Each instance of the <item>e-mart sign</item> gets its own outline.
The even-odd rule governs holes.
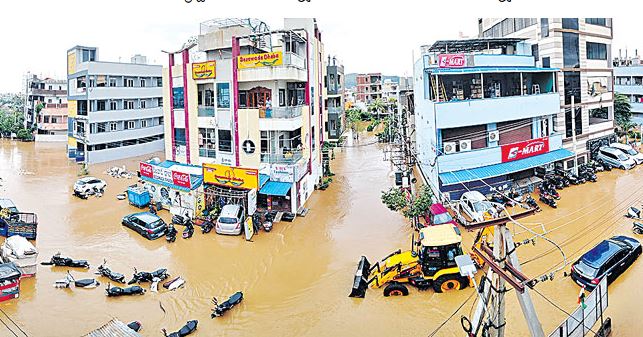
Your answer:
[[[466,66],[466,59],[464,54],[439,54],[438,57],[438,66],[441,68],[461,68]]]
[[[548,137],[539,138],[515,143],[511,144],[503,145],[501,147],[502,162],[507,162],[521,159],[529,157],[546,153],[549,151]]]

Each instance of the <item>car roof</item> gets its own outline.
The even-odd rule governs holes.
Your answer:
[[[437,203],[433,204],[432,204],[429,209],[431,213],[431,214],[436,215],[440,214],[447,213],[447,209],[441,204]]]
[[[140,220],[145,222],[147,223],[151,223],[156,221],[160,219],[160,217],[156,215],[149,212],[139,212],[141,213],[137,213],[130,215],[133,216],[134,216]]]
[[[630,145],[621,143],[612,143],[611,142],[610,147],[618,149],[626,149],[628,150],[633,148]]]
[[[451,244],[460,243],[463,238],[457,233],[456,228],[452,223],[446,223],[448,224],[430,226],[420,229],[420,238],[422,246],[429,247],[434,247],[443,246]]]
[[[606,152],[614,154],[621,154],[622,152],[622,151],[616,148],[612,147],[605,146],[598,149],[601,151]]]
[[[220,216],[231,217],[236,217],[238,212],[240,208],[240,205],[233,205],[229,204],[223,206]]]
[[[5,208],[7,208],[16,207],[16,206],[11,199],[0,199],[0,207]]]
[[[479,201],[486,200],[486,198],[478,191],[468,191],[470,192],[466,192],[462,195],[461,200],[464,199],[468,199],[474,201]]]
[[[623,248],[622,246],[611,240],[604,240],[582,256],[580,260],[581,260],[586,264],[595,268],[599,267],[603,264],[610,258]]]
[[[87,182],[93,180],[98,180],[100,179],[90,176],[86,177],[84,177],[77,180],[79,180],[85,182]]]

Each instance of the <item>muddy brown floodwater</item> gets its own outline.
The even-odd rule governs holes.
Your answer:
[[[37,247],[42,261],[59,251],[65,255],[91,261],[92,271],[72,271],[77,278],[92,277],[91,273],[106,258],[111,268],[130,277],[133,269],[148,270],[164,267],[173,275],[182,275],[187,281],[185,288],[173,292],[147,293],[140,297],[106,298],[103,285],[97,289],[54,289],[51,283],[63,277],[66,269],[40,266],[36,277],[22,280],[21,298],[0,304],[1,308],[31,336],[80,336],[116,317],[123,321],[140,320],[143,324],[143,336],[159,336],[162,326],[174,331],[189,319],[199,319],[198,336],[425,336],[441,323],[472,294],[473,289],[443,294],[412,289],[408,298],[384,298],[380,289],[369,290],[365,299],[348,298],[357,262],[362,253],[374,261],[399,248],[408,249],[412,230],[401,216],[386,209],[379,200],[380,192],[392,184],[389,167],[378,145],[353,146],[337,152],[332,165],[336,177],[328,190],[315,193],[308,202],[309,214],[290,223],[278,223],[270,234],[262,232],[249,243],[238,237],[225,237],[211,233],[204,235],[197,230],[193,238],[168,244],[163,239],[148,241],[120,225],[121,217],[139,210],[114,197],[135,181],[111,178],[102,172],[115,163],[135,170],[137,160],[91,166],[91,174],[107,181],[108,186],[104,197],[81,200],[71,196],[71,186],[77,177],[78,167],[66,160],[64,144],[19,143],[2,140],[0,150],[0,197],[12,198],[22,211],[37,212],[39,219]],[[549,237],[562,244],[569,260],[574,258],[600,240],[614,233],[631,234],[631,223],[621,216],[629,205],[642,203],[643,168],[627,172],[616,170],[599,174],[599,182],[564,189],[558,211],[548,209],[521,222],[537,231],[550,230]],[[613,318],[614,336],[639,336],[643,326],[639,311],[643,296],[639,282],[643,276],[643,261],[638,261],[610,286],[608,314]],[[538,290],[568,311],[574,310],[579,288],[559,272],[554,281],[538,284]],[[209,318],[212,295],[222,299],[240,289],[245,298],[241,305],[215,320]],[[528,336],[515,296],[511,292],[507,298],[507,336]],[[532,292],[544,329],[549,332],[566,316]],[[561,254],[554,252],[527,263],[522,270],[529,276],[539,275],[562,261]],[[473,303],[472,299],[439,331],[438,336],[463,336],[458,317],[469,314]],[[550,250],[551,245],[539,239],[535,246],[522,246],[518,252],[521,261],[527,261]],[[528,238],[529,234],[516,227],[516,241]],[[474,233],[464,233],[465,244],[469,247]],[[1,324],[0,336],[13,336]],[[362,145],[371,141],[361,136]],[[162,214],[169,221],[168,212]]]

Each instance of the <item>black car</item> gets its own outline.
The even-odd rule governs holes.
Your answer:
[[[158,238],[164,235],[167,229],[167,224],[158,216],[149,212],[141,212],[125,216],[122,221],[123,225],[134,230],[149,240],[159,239]]]
[[[578,284],[585,287],[589,290],[594,289],[599,283],[602,278],[606,276],[608,284],[617,278],[622,273],[641,255],[642,249],[640,242],[636,239],[625,236],[615,236],[600,243],[582,256],[572,265],[571,272],[572,279]]]

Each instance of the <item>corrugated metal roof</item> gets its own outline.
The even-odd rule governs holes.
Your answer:
[[[558,149],[545,154],[514,161],[476,168],[447,172],[439,174],[439,178],[443,185],[451,185],[471,181],[504,175],[540,166],[563,159],[571,157],[574,155],[571,151],[564,149]]]
[[[526,67],[478,67],[456,68],[439,68],[428,68],[428,71],[432,74],[455,74],[478,73],[486,73],[527,72],[555,72],[561,70],[557,68]]]
[[[292,183],[269,181],[261,188],[259,193],[267,195],[276,196],[286,196],[290,190]]]
[[[269,175],[263,174],[259,174],[259,188],[263,187],[268,181],[269,179]]]
[[[117,319],[112,319],[112,320],[95,330],[87,334],[81,337],[142,337],[141,335],[131,329],[124,323]]]

